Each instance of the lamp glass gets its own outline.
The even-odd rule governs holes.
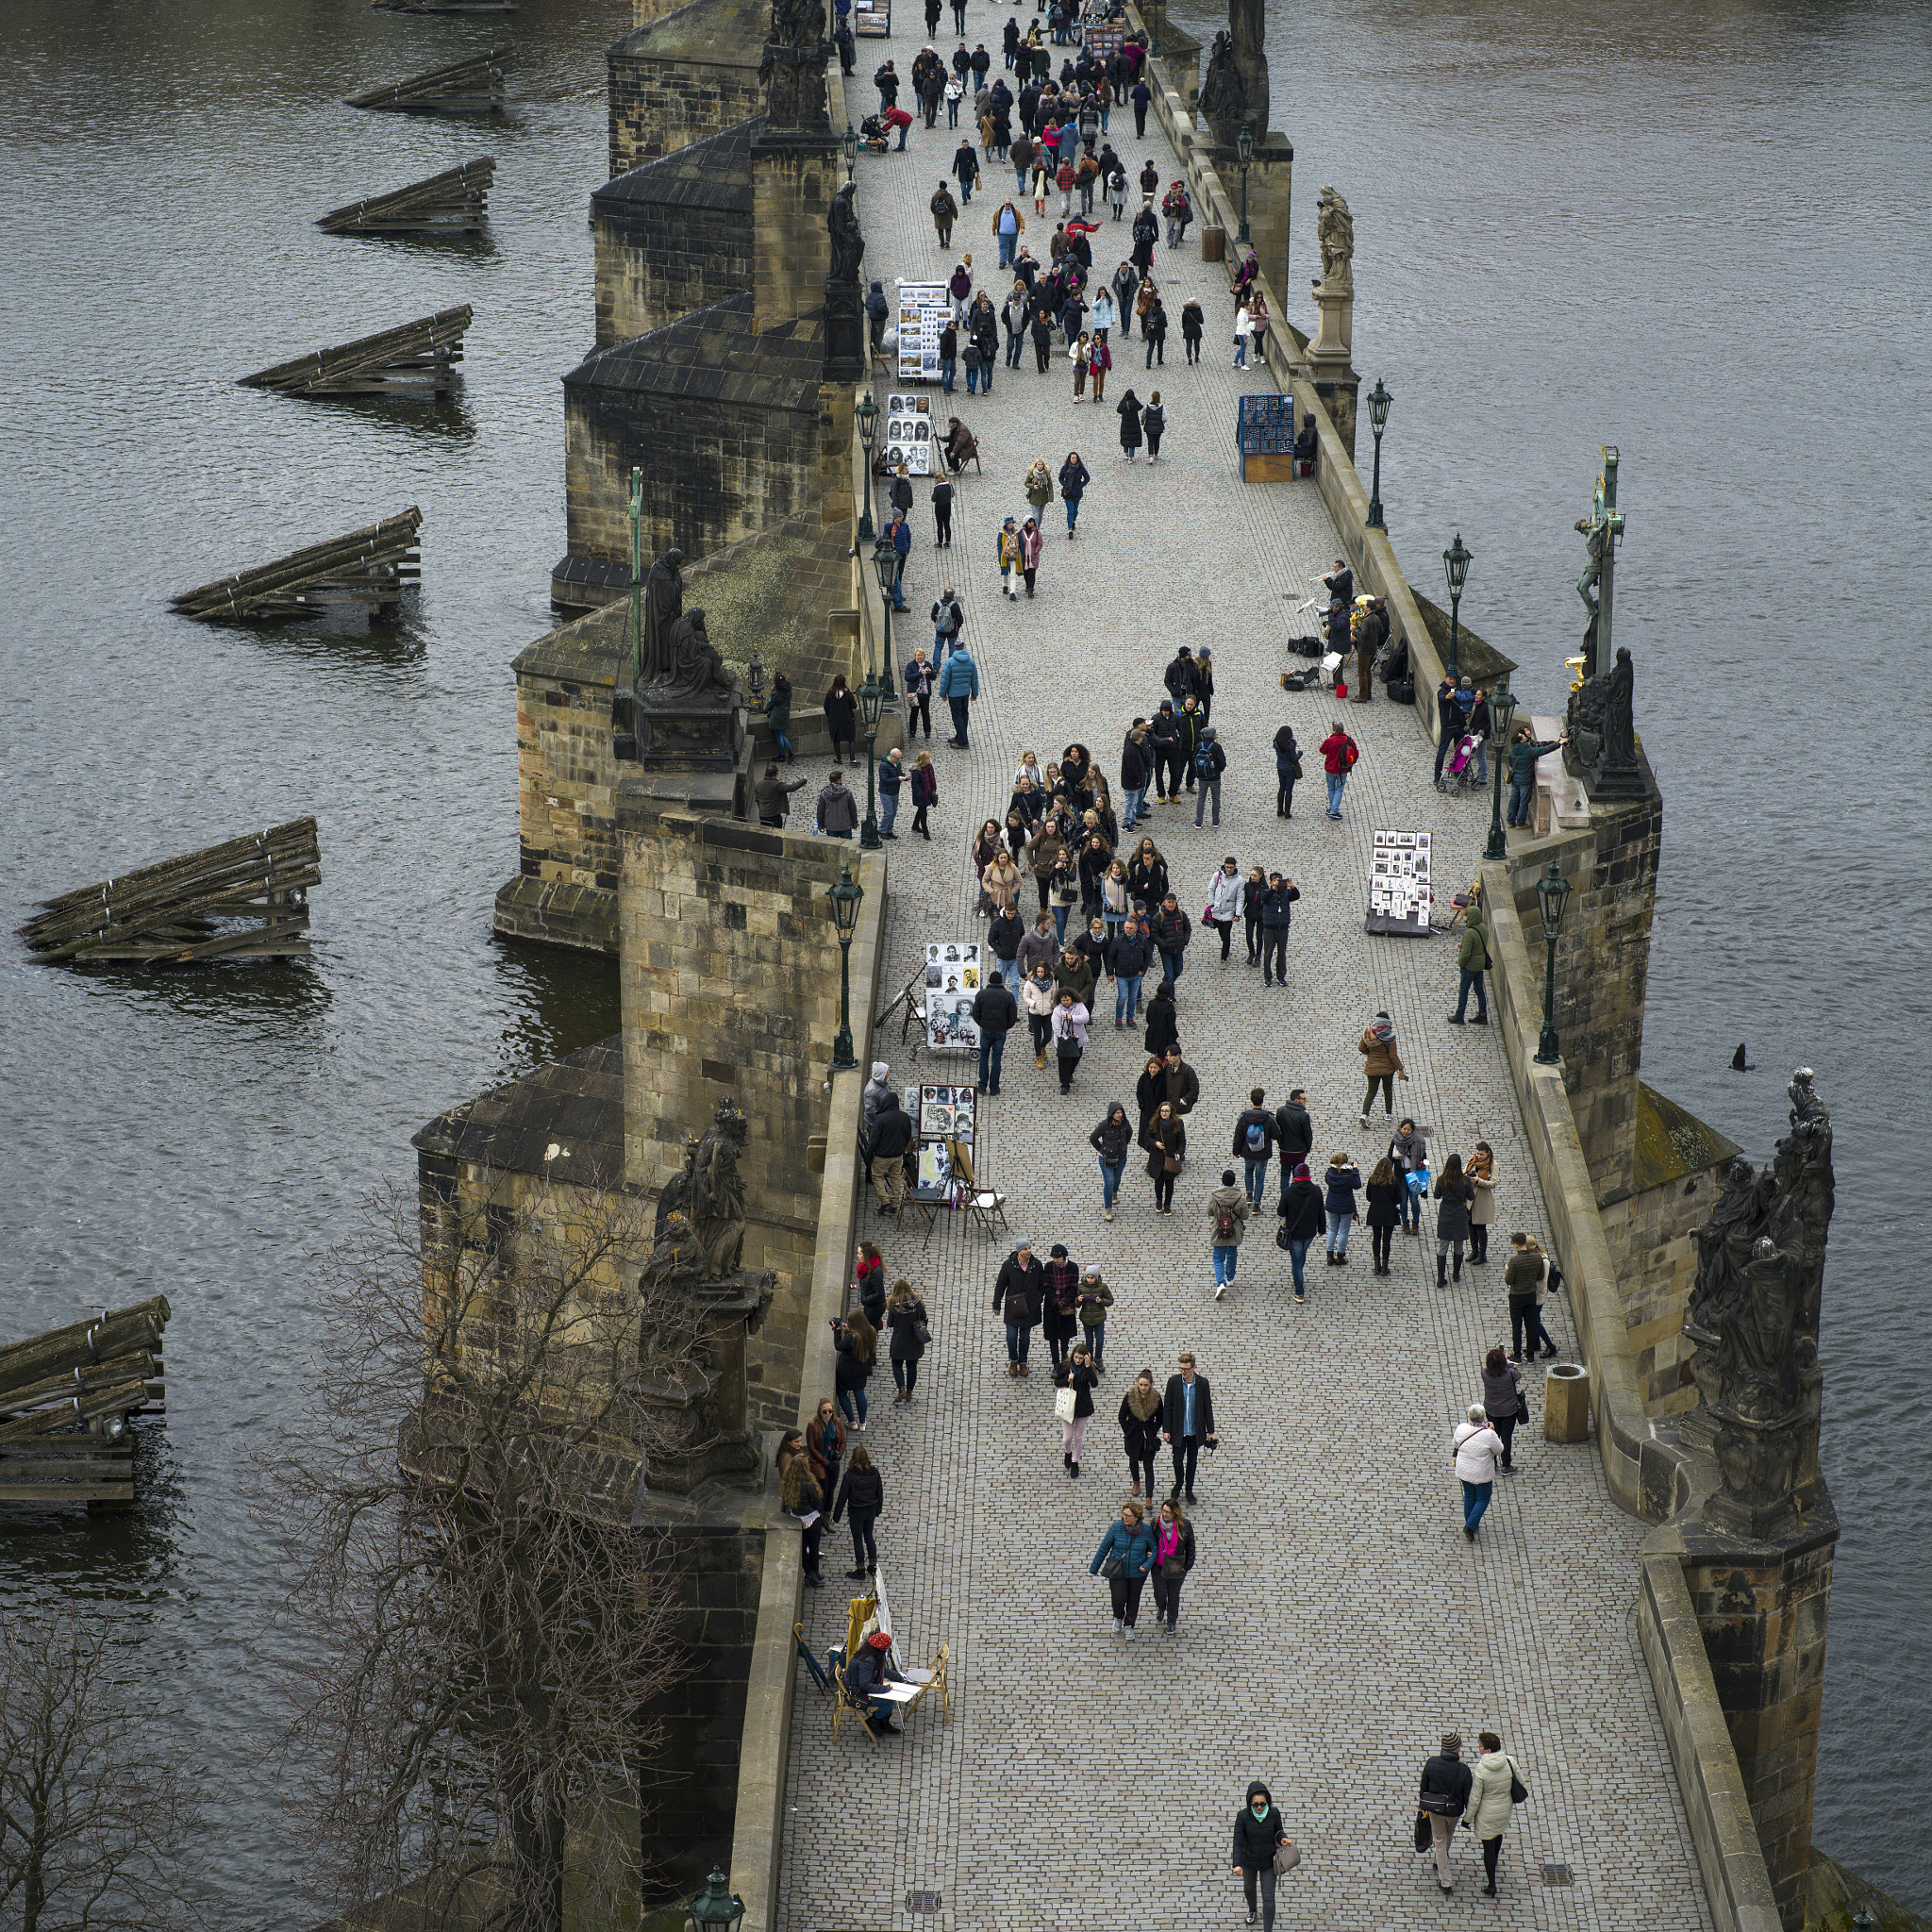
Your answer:
[[[1451,548],[1443,553],[1446,578],[1452,596],[1460,596],[1474,555],[1463,544],[1458,532],[1454,539]]]
[[[705,1888],[686,1904],[685,1932],[712,1932],[712,1928],[722,1928],[726,1932],[738,1924],[745,1911],[743,1900],[728,1892],[728,1878],[721,1868],[714,1867]]]
[[[882,704],[882,691],[875,675],[869,671],[858,692],[862,716],[868,733],[875,732],[880,719]]]
[[[863,399],[856,408],[855,414],[862,445],[870,452],[874,442],[880,411],[869,390]]]
[[[1573,889],[1561,874],[1558,862],[1553,859],[1546,874],[1539,881],[1536,889],[1543,932],[1546,940],[1554,940],[1559,934],[1567,903]]]
[[[1385,388],[1379,376],[1375,387],[1368,398],[1372,431],[1378,436],[1385,428],[1392,396]]]
[[[846,128],[841,139],[840,143],[848,165],[855,164],[860,145],[860,138],[849,120]]]
[[[898,558],[890,538],[882,534],[877,541],[872,560],[876,579],[882,591],[890,599]]]
[[[1499,741],[1507,744],[1517,707],[1517,700],[1505,683],[1500,683],[1491,694],[1490,707],[1495,734]]]
[[[842,866],[841,881],[828,889],[827,896],[831,900],[836,926],[841,941],[849,941],[856,929],[858,908],[864,895],[862,887],[853,881],[850,864]]]
[[[1251,164],[1255,143],[1255,136],[1251,125],[1244,124],[1237,135],[1237,148],[1241,166],[1245,169]]]

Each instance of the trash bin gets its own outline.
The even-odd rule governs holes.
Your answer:
[[[1201,231],[1201,260],[1210,262],[1222,262],[1225,258],[1225,230],[1221,225],[1204,225]]]
[[[1544,1404],[1544,1440],[1555,1442],[1582,1442],[1588,1441],[1591,1402],[1589,1371],[1579,1364],[1558,1362],[1546,1371]]]

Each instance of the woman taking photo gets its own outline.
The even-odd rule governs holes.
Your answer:
[[[1115,1633],[1133,1637],[1140,1601],[1154,1558],[1155,1538],[1140,1503],[1129,1500],[1121,1507],[1120,1519],[1105,1532],[1090,1568],[1090,1574],[1106,1574],[1108,1580]]]
[[[1143,1369],[1123,1397],[1118,1415],[1132,1480],[1132,1496],[1141,1497],[1143,1478],[1149,1499],[1155,1492],[1155,1460],[1158,1452],[1164,1419],[1161,1394],[1155,1385],[1151,1369]]]
[[[1156,1524],[1157,1549],[1152,1580],[1158,1624],[1164,1617],[1169,1636],[1174,1635],[1182,1585],[1195,1559],[1194,1531],[1186,1519],[1177,1498],[1161,1502]]]
[[[917,1380],[918,1366],[926,1346],[928,1321],[925,1306],[904,1277],[895,1281],[887,1303],[886,1323],[891,1334],[890,1353],[895,1385],[894,1403],[910,1402]]]
[[[1063,1465],[1072,1478],[1079,1477],[1086,1429],[1095,1408],[1091,1392],[1095,1378],[1086,1343],[1076,1343],[1068,1358],[1055,1374],[1056,1385],[1074,1391],[1073,1417],[1062,1421],[1063,1441]]]
[[[1186,1130],[1184,1123],[1175,1113],[1171,1102],[1162,1100],[1151,1123],[1148,1135],[1149,1151],[1146,1170],[1154,1182],[1155,1212],[1171,1215],[1175,1180],[1183,1167],[1186,1151]]]
[[[1357,1196],[1363,1184],[1359,1171],[1345,1153],[1336,1153],[1332,1157],[1324,1176],[1325,1190],[1324,1209],[1327,1220],[1327,1265],[1345,1265],[1349,1231],[1357,1209]]]
[[[877,1333],[861,1310],[854,1310],[838,1325],[833,1338],[836,1352],[835,1387],[840,1410],[856,1434],[864,1434],[868,1407],[866,1385],[874,1366]]]

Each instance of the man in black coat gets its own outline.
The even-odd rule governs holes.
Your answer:
[[[1001,1268],[994,1286],[993,1309],[1003,1314],[1006,1324],[1009,1376],[1024,1376],[1029,1373],[1026,1362],[1032,1329],[1040,1323],[1043,1293],[1043,1265],[1034,1257],[1030,1241],[1022,1241]]]
[[[1155,758],[1157,802],[1164,804],[1180,793],[1182,758],[1179,743],[1179,727],[1172,700],[1163,700],[1149,724],[1149,737]]]
[[[1292,1164],[1292,1176],[1281,1195],[1277,1210],[1282,1222],[1282,1237],[1291,1262],[1294,1298],[1298,1303],[1305,1300],[1304,1271],[1307,1252],[1313,1240],[1326,1232],[1326,1220],[1322,1188],[1311,1179],[1306,1159]],[[1290,1164],[1284,1159],[1285,1173]]]
[[[1198,679],[1191,647],[1183,644],[1163,674],[1163,683],[1176,704],[1198,691]]]
[[[1154,911],[1149,922],[1151,935],[1162,960],[1164,983],[1173,985],[1183,972],[1185,949],[1191,938],[1192,929],[1191,918],[1179,906],[1176,894],[1170,891],[1158,908]]]
[[[1124,833],[1136,827],[1144,809],[1144,793],[1154,774],[1154,762],[1143,722],[1138,719],[1124,741],[1120,768],[1123,806],[1121,827]]]
[[[1131,913],[1115,930],[1106,956],[1107,970],[1116,986],[1116,1028],[1133,1026],[1139,1014],[1141,979],[1156,957],[1156,950],[1142,922]]]
[[[1313,1132],[1311,1119],[1307,1107],[1305,1090],[1296,1087],[1275,1115],[1276,1141],[1282,1163],[1281,1187],[1284,1193],[1291,1180],[1294,1165],[1307,1160],[1312,1147]]]
[[[1194,1486],[1198,1453],[1203,1442],[1212,1447],[1218,1441],[1208,1380],[1195,1372],[1195,1358],[1191,1352],[1179,1355],[1179,1371],[1169,1378],[1163,1402],[1163,1438],[1172,1447],[1174,1483],[1170,1498],[1183,1495],[1190,1505],[1197,1501]]]
[[[1184,1060],[1177,1044],[1168,1048],[1164,1056],[1163,1078],[1166,1084],[1165,1098],[1173,1104],[1175,1115],[1186,1118],[1199,1102],[1200,1089],[1198,1077],[1191,1066]]]
[[[1328,590],[1332,601],[1340,601],[1345,606],[1352,605],[1356,593],[1352,571],[1344,558],[1337,558],[1333,571],[1321,579]]]
[[[904,1158],[914,1139],[913,1124],[896,1093],[888,1094],[875,1118],[868,1156],[868,1172],[880,1200],[880,1213],[898,1212],[906,1185]]]
[[[978,1079],[982,1093],[992,1095],[1000,1093],[1000,1076],[1006,1036],[1018,1022],[1019,1007],[1004,977],[994,974],[988,977],[973,1002],[970,1014],[979,1031]],[[1015,953],[1018,945],[1018,922],[1007,915],[1014,928],[1013,941]]]
[[[1428,1820],[1440,1891],[1448,1894],[1453,1889],[1450,1868],[1450,1850],[1457,1822],[1466,1809],[1473,1784],[1473,1774],[1460,1759],[1460,1735],[1451,1731],[1442,1736],[1441,1752],[1426,1760],[1420,1778],[1419,1809]]]

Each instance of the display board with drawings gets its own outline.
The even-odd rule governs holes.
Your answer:
[[[903,458],[910,475],[926,475],[933,474],[935,439],[931,397],[924,395],[888,394],[882,458],[885,469],[891,472]]]
[[[951,313],[951,302],[946,284],[903,281],[899,282],[898,350],[897,375],[901,380],[940,380],[940,337]]]
[[[854,0],[851,20],[855,38],[890,38],[891,29],[891,0]]]
[[[1430,909],[1433,901],[1431,835],[1425,831],[1375,830],[1374,834],[1366,932],[1424,937],[1430,930]]]
[[[974,1085],[924,1085],[908,1091],[908,1103],[918,1128],[917,1184],[922,1190],[944,1191],[956,1199],[972,1175],[977,1090]]]
[[[978,1030],[970,1010],[982,985],[983,953],[980,941],[935,941],[926,945],[925,976],[926,1046],[936,1050],[978,1050]]]

